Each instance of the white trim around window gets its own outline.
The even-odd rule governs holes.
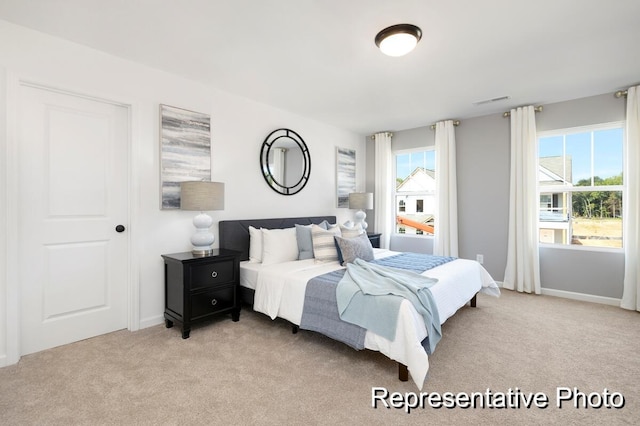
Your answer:
[[[581,192],[607,192],[618,191],[622,192],[622,206],[627,201],[626,182],[621,185],[593,185],[593,179],[598,176],[596,164],[595,142],[592,135],[590,143],[590,175],[592,185],[576,186],[570,182],[542,185],[538,182],[537,196],[539,201],[542,194],[549,194],[562,193],[573,194]],[[622,129],[622,176],[627,175],[624,169],[626,150],[626,144],[625,125],[624,121],[618,121],[598,124],[538,132],[537,137],[538,145],[542,138],[550,138],[556,136],[565,138],[573,135],[618,129]],[[624,248],[600,246],[584,246],[576,244],[558,243],[546,243],[540,239],[540,247],[586,251],[615,252],[624,253]],[[539,226],[543,223],[550,224],[551,222],[538,221],[538,229],[550,229],[554,226],[545,227]],[[562,158],[570,156],[566,151],[566,146],[563,142]],[[567,165],[564,160],[563,165],[565,173]],[[556,209],[556,206],[551,206],[550,211]],[[573,174],[573,164],[570,170]],[[563,179],[568,178],[564,175]],[[622,226],[624,227],[624,220]]]

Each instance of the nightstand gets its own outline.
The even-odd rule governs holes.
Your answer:
[[[380,248],[380,241],[381,233],[369,233],[367,234],[373,248]]]
[[[182,324],[182,339],[190,338],[191,324],[208,320],[216,315],[230,313],[233,321],[238,321],[240,313],[239,286],[239,260],[240,252],[224,249],[215,249],[211,255],[205,256],[197,256],[189,252],[162,255],[165,266],[165,310],[164,315],[166,328],[172,328],[175,322]]]

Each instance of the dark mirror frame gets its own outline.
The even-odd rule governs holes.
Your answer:
[[[266,137],[262,145],[260,156],[260,165],[263,176],[268,185],[276,192],[283,195],[294,195],[302,190],[309,180],[311,167],[311,159],[309,150],[304,141],[299,134],[292,130],[284,128],[280,128],[273,131]],[[281,182],[277,182],[269,165],[269,157],[272,147],[283,138],[291,139],[300,148],[302,156],[302,173],[298,181],[293,185],[288,186]]]

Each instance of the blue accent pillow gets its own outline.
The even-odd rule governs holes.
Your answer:
[[[322,227],[326,230],[330,230],[332,228],[336,226],[338,226],[337,223],[332,224],[327,221],[328,220],[324,220],[319,224],[318,225]]]
[[[298,247],[298,260],[310,259],[314,258],[313,246],[311,230],[311,225],[303,225],[295,224],[296,232],[296,236]],[[324,229],[327,229],[325,224],[322,223],[318,225]]]

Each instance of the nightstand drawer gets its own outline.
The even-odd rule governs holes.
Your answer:
[[[228,286],[222,288],[201,293],[192,294],[191,299],[191,319],[195,320],[200,317],[212,314],[221,311],[230,309],[235,306],[235,286]]]
[[[196,266],[191,266],[191,289],[193,290],[198,288],[215,286],[216,285],[234,281],[234,260],[227,260]]]

